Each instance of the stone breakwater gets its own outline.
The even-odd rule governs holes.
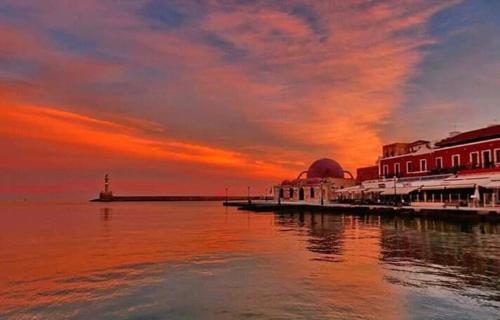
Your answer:
[[[147,201],[155,202],[159,202],[166,201],[164,202],[183,201],[244,201],[248,201],[249,198],[246,196],[187,196],[111,196],[109,197],[92,199],[91,202],[149,202]],[[260,200],[265,200],[265,198],[257,196],[251,196],[250,199],[251,201]]]

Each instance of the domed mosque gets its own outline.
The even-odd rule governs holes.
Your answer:
[[[355,180],[350,172],[343,170],[342,166],[335,160],[327,158],[323,158],[313,162],[307,170],[302,172],[293,180],[284,180],[281,184],[274,186],[274,196],[276,201],[301,201],[309,203],[323,203],[335,199],[335,190],[355,185]]]

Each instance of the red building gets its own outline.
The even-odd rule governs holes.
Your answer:
[[[356,181],[358,184],[364,181],[378,179],[379,175],[379,171],[378,166],[371,166],[367,167],[359,168],[357,170]]]
[[[412,143],[394,143],[383,147],[383,152],[376,166],[358,169],[358,182],[380,178],[403,177],[417,177],[421,176],[451,173],[461,173],[500,172],[500,124],[462,133],[454,132],[448,137],[433,144],[425,140],[419,140]]]

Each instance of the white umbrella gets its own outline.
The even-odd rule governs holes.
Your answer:
[[[476,183],[474,193],[471,197],[473,200],[474,205],[477,206],[479,202],[480,196],[479,189],[479,185],[477,184]]]
[[[479,200],[480,197],[479,186],[477,183],[475,186],[475,190],[473,195],[472,197],[478,200]]]

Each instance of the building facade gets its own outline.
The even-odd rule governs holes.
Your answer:
[[[500,170],[500,125],[497,125],[463,133],[454,133],[454,135],[437,142],[431,147],[430,142],[421,140],[413,143],[408,144],[408,148],[405,152],[395,155],[384,153],[378,162],[378,171],[379,177],[386,178],[390,178],[394,176],[401,177],[412,177],[439,174],[451,173],[455,174],[459,173],[476,173],[494,172]]]
[[[396,143],[384,146],[376,166],[357,169],[357,175],[358,186],[337,191],[337,199],[341,201],[372,201],[383,202],[388,200],[415,204],[422,203],[426,205],[483,206],[500,207],[500,124],[483,128],[462,133],[454,132],[448,137],[433,144],[426,140],[420,140],[410,143]]]
[[[279,202],[283,201],[288,202],[323,203],[331,201],[336,198],[335,191],[339,189],[353,186],[356,182],[351,173],[342,169],[339,163],[331,159],[326,158],[315,161],[308,170],[301,172],[296,179],[290,180],[285,180],[280,184],[273,187],[274,199]]]
[[[357,169],[357,179],[358,183],[369,180],[397,177],[399,178],[414,177],[443,174],[466,174],[496,172],[500,170],[500,124],[462,133],[453,132],[450,137],[441,140],[432,145],[430,141],[420,140],[410,143],[396,143],[383,146],[382,153],[375,166],[366,167]]]

